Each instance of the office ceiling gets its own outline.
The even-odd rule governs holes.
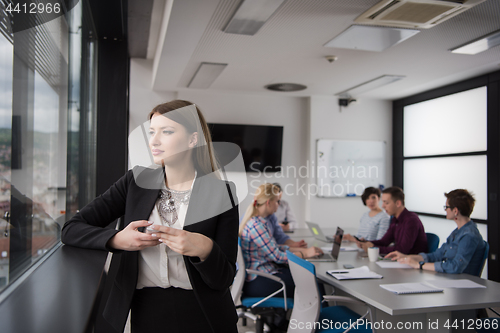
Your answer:
[[[382,75],[405,75],[405,79],[354,97],[358,98],[397,99],[500,69],[500,46],[475,55],[452,54],[448,50],[500,29],[500,0],[488,0],[430,29],[422,29],[420,33],[382,52],[376,52],[323,47],[323,45],[352,25],[358,16],[379,2],[379,0],[287,0],[254,36],[229,34],[222,31],[238,7],[241,0],[154,0],[149,34],[148,51],[140,53],[153,60],[152,88],[158,91],[177,91],[186,89],[191,79],[202,62],[221,63],[228,64],[221,74],[206,91],[292,96],[332,95]],[[265,89],[266,85],[283,82],[303,84],[309,88],[298,92],[272,92]],[[144,34],[135,34],[129,18],[129,41],[132,45],[140,39],[144,40]],[[330,54],[339,58],[331,63],[324,58]]]

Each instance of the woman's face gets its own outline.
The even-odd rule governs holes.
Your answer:
[[[447,205],[446,211],[445,209],[446,215],[446,219],[450,220],[454,220],[455,216],[455,215],[452,209],[451,208],[447,208],[449,207],[449,203],[447,199],[445,205],[446,207]]]
[[[166,166],[176,162],[190,161],[190,148],[192,148],[196,145],[197,133],[189,134],[184,126],[160,114],[154,114],[150,121],[149,136],[150,134],[149,144],[155,164],[162,165],[162,160]]]
[[[365,202],[367,207],[371,209],[372,210],[373,210],[380,206],[379,205],[380,198],[375,194],[371,194],[366,200]]]

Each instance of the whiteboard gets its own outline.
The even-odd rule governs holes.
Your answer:
[[[383,141],[345,141],[325,139],[317,139],[316,156],[317,163],[316,172],[317,197],[335,197],[360,196],[363,192],[365,188],[370,186],[383,189],[385,186],[385,159],[386,143]]]

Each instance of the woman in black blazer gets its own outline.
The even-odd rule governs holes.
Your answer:
[[[75,216],[65,223],[62,232],[62,241],[68,245],[114,252],[113,260],[117,260],[117,273],[103,312],[104,319],[119,332],[122,332],[130,309],[132,332],[236,332],[237,315],[229,290],[234,278],[237,252],[238,222],[238,202],[234,185],[217,179],[218,168],[212,153],[210,134],[204,117],[195,105],[186,101],[178,100],[156,106],[149,116],[149,144],[155,164],[163,166],[156,169],[137,167],[130,171],[105,192],[79,211]],[[124,227],[120,230],[104,228],[123,215]]]

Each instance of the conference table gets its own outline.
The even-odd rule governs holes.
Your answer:
[[[467,274],[448,274],[414,269],[392,268],[382,268],[374,262],[370,262],[363,250],[357,251],[341,251],[337,262],[314,262],[317,278],[324,283],[333,286],[337,295],[352,296],[368,304],[372,308],[373,322],[377,332],[413,331],[418,332],[473,332],[479,323],[474,320],[475,309],[500,306],[500,283],[483,279]],[[448,281],[458,279],[467,279],[487,287],[485,288],[444,288],[444,292],[398,295],[380,287],[381,284],[386,284],[416,282],[424,282],[430,280],[437,280]],[[355,267],[365,266],[384,277],[380,279],[338,280],[327,274],[327,270],[344,269],[343,264],[349,264]],[[297,240],[303,239],[310,245],[324,247],[332,245],[319,241],[312,237],[308,229],[296,229],[293,234],[289,234],[292,239]],[[332,236],[335,232],[335,228],[324,228],[324,234]],[[355,243],[343,242],[342,247],[356,247]],[[356,229],[344,231],[353,233]],[[496,323],[500,326],[500,320]]]

